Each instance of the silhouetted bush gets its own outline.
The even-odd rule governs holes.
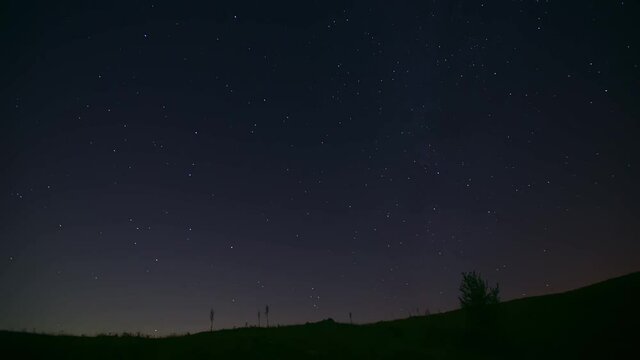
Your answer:
[[[462,273],[462,280],[460,286],[460,294],[459,299],[462,309],[465,313],[466,321],[466,333],[465,346],[476,351],[489,350],[485,348],[488,346],[487,341],[491,342],[498,337],[498,308],[496,305],[500,302],[498,284],[491,289],[488,284],[479,274],[474,271],[467,273]]]
[[[460,287],[461,296],[459,298],[462,309],[475,308],[479,308],[499,303],[499,287],[498,283],[494,288],[490,288],[487,282],[482,279],[480,275],[474,271],[469,273],[462,273],[463,276]]]
[[[269,307],[270,306],[266,305],[265,311],[266,323],[268,329],[269,326]]]

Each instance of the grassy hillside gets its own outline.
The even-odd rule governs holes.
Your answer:
[[[326,321],[312,324],[274,328],[251,328],[219,331],[171,338],[155,339],[104,336],[94,337],[53,336],[8,332],[0,332],[0,344],[3,354],[12,354],[6,358],[69,359],[219,359],[223,358],[246,359],[401,359],[477,359],[606,358],[620,358],[634,350],[633,342],[638,340],[640,317],[640,273],[635,273],[565,293],[520,299],[500,304],[495,308],[496,322],[491,330],[471,331],[465,325],[465,314],[460,311],[366,325],[349,325]]]

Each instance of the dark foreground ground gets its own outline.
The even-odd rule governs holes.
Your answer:
[[[366,325],[349,325],[327,321],[311,324],[273,328],[249,328],[158,339],[108,336],[90,337],[55,336],[0,331],[0,358],[9,359],[418,359],[574,359],[597,358],[601,359],[634,358],[640,353],[637,343],[640,339],[640,273],[634,273],[566,293],[515,300],[500,304],[495,309],[493,325],[471,330],[465,323],[465,316],[461,311]]]

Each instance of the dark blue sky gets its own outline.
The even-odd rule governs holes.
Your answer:
[[[271,323],[290,324],[329,318],[366,322],[403,317],[418,310],[443,311],[457,307],[457,289],[461,271],[478,270],[491,282],[500,282],[504,299],[561,291],[640,269],[638,167],[640,44],[635,22],[640,13],[637,3],[614,1],[539,2],[530,1],[300,2],[214,2],[198,6],[145,1],[95,4],[5,1],[1,7],[0,150],[2,167],[0,217],[0,329],[79,333],[137,331],[162,334],[207,330],[209,309],[216,309],[216,328],[257,323],[257,312],[269,303]]]

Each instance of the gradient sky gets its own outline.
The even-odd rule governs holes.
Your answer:
[[[216,310],[216,328],[252,325],[268,303],[271,324],[303,323],[331,317],[338,321],[370,322],[456,308],[460,273],[474,269],[501,286],[504,299],[562,291],[640,269],[639,214],[640,56],[639,3],[631,1],[439,1],[401,2],[362,1],[220,2],[198,6],[147,1],[86,3],[5,1],[0,5],[0,167],[0,329],[93,334],[103,332],[139,331],[158,335],[208,330],[210,307]]]

